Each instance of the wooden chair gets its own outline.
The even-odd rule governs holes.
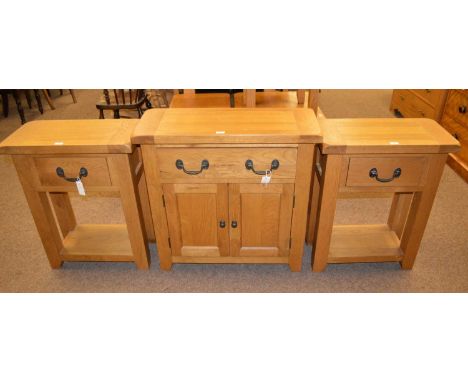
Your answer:
[[[33,108],[32,107],[32,101],[30,91],[29,89],[0,89],[0,94],[2,98],[3,112],[5,118],[7,118],[9,114],[9,95],[12,95],[17,107],[18,113],[20,117],[22,125],[26,122],[24,111],[21,101],[21,92],[23,92],[27,101],[29,109]],[[44,112],[40,96],[39,90],[35,89],[33,91],[34,93],[39,112],[42,114]]]
[[[152,106],[144,89],[114,89],[110,91],[104,88],[103,93],[104,100],[103,103],[96,104],[96,107],[99,111],[99,118],[104,120],[104,110],[112,110],[115,119],[124,118],[132,118],[128,116],[121,116],[120,112],[124,110],[129,111],[136,111],[140,119],[144,112],[143,105],[150,109]],[[114,96],[112,100],[112,95]]]
[[[51,93],[49,89],[43,89],[42,92],[43,95],[49,105],[49,107],[53,110],[55,110],[55,106],[51,98]],[[75,90],[69,89],[69,91],[73,101],[73,103],[77,103],[77,100],[74,91]],[[59,89],[60,93],[60,95],[63,95],[63,89]]]

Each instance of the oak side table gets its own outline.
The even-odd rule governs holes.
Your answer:
[[[149,252],[147,246],[147,239],[154,239],[140,149],[131,144],[130,136],[138,120],[87,120],[57,121],[36,121],[27,123],[4,140],[0,145],[0,154],[7,154],[11,155],[47,256],[52,268],[59,268],[64,261],[116,261],[135,262],[137,269],[147,269],[149,265]],[[119,193],[125,218],[127,224],[77,224],[68,193],[86,194],[96,192],[102,193],[109,191]]]
[[[448,154],[459,150],[460,144],[436,122],[429,119],[328,119],[319,120],[325,139],[321,149],[316,151],[307,241],[313,245],[312,271],[323,271],[328,263],[381,262],[399,262],[403,269],[412,269],[420,245]],[[393,199],[387,223],[379,225],[333,225],[336,204],[339,193],[355,193],[358,192],[393,193]]]
[[[161,269],[169,270],[173,263],[255,263],[288,264],[292,271],[300,271],[304,249],[312,163],[315,144],[322,141],[319,125],[312,109],[255,108],[250,109],[222,108],[170,108],[148,110],[135,130],[131,142],[141,145],[156,236]]]

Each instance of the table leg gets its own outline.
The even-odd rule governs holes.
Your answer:
[[[129,237],[133,254],[135,258],[135,262],[138,269],[148,269],[150,261],[149,251],[146,242],[146,233],[144,227],[143,215],[136,182],[132,172],[129,156],[120,154],[121,155],[114,155],[108,158],[108,163],[112,178],[117,180],[119,187],[122,206],[125,218]]]
[[[141,146],[146,177],[149,198],[157,245],[158,254],[160,263],[160,268],[164,270],[170,270],[172,267],[172,255],[171,248],[169,244],[169,235],[165,208],[163,202],[163,195],[161,185],[159,182],[159,166],[157,162],[156,148],[152,145],[143,145]]]
[[[65,192],[52,192],[48,194],[56,216],[61,232],[64,239],[70,231],[74,230],[77,224],[73,209],[70,200],[69,194]]]
[[[51,267],[54,268],[60,268],[62,264],[60,253],[63,247],[62,240],[59,229],[55,220],[53,212],[46,192],[37,192],[34,188],[34,180],[37,176],[34,171],[35,167],[32,158],[24,156],[14,155],[12,157],[30,209],[47,256]]]
[[[326,269],[329,252],[334,219],[337,201],[341,171],[342,161],[342,156],[338,155],[327,155],[325,159],[325,165],[323,169],[323,175],[322,186],[319,195],[317,219],[316,219],[313,245],[312,262],[312,270],[317,273]]]
[[[318,110],[318,106],[319,90],[317,89],[310,89],[309,92],[308,103],[308,107],[313,109],[316,114],[317,114]]]
[[[427,182],[423,190],[419,192],[415,192],[411,205],[405,227],[401,237],[401,248],[403,252],[403,259],[400,264],[403,269],[412,269],[424,232],[427,222],[429,218],[433,203],[443,171],[446,162],[447,154],[436,154],[430,157]]]
[[[413,197],[413,193],[394,193],[393,199],[387,223],[390,229],[394,231],[400,239],[404,229]]]
[[[244,89],[243,93],[245,106],[248,107],[255,107],[256,105],[256,89]]]
[[[310,193],[310,206],[307,228],[307,232],[306,241],[308,245],[312,245],[313,243],[318,210],[318,206],[321,184],[320,186],[319,175],[317,174],[316,165],[319,160],[317,155],[314,155],[314,161],[312,167],[312,175]],[[319,150],[318,147],[315,148],[318,155]]]
[[[304,104],[305,98],[305,89],[298,89],[297,92],[297,96],[298,104]]]
[[[291,230],[291,245],[289,257],[289,264],[291,271],[300,271],[302,266],[302,260],[304,252],[304,246],[306,234],[307,216],[311,175],[311,171],[314,154],[315,145],[311,144],[302,144],[298,146],[297,159],[297,164],[295,188],[295,201],[293,211]]]

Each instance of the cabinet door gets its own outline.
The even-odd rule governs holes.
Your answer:
[[[229,184],[230,244],[230,256],[288,256],[293,202],[294,184]]]
[[[163,188],[171,246],[172,256],[201,256],[206,257],[229,256],[228,205],[228,189],[226,184],[164,184]]]

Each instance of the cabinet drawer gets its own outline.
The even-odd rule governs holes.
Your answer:
[[[463,125],[468,126],[468,96],[461,92],[452,90],[449,95],[447,101],[445,108],[445,113]]]
[[[161,180],[178,179],[183,179],[186,181],[194,181],[206,179],[228,179],[233,182],[239,179],[250,179],[260,182],[261,176],[246,168],[246,161],[250,159],[256,171],[263,171],[271,168],[273,160],[279,161],[279,167],[272,172],[272,182],[276,179],[294,179],[296,171],[297,148],[291,148],[179,148],[162,148],[157,150],[157,157],[159,164]],[[188,171],[200,171],[202,164],[204,160],[208,161],[209,167],[197,174],[186,174],[183,169],[178,169],[175,162],[179,160],[182,161],[184,169]]]
[[[404,187],[413,186],[422,186],[426,177],[427,165],[427,157],[351,157],[349,163],[346,185],[351,187],[370,186]],[[376,176],[370,177],[370,171],[376,169]],[[398,171],[400,168],[400,175],[394,177]]]
[[[429,118],[434,119],[436,116],[436,112],[434,107],[424,101],[415,94],[410,91],[406,90],[399,90],[394,93],[393,98],[393,107],[398,109],[405,117],[424,118]]]
[[[454,155],[460,158],[465,162],[468,163],[468,126],[464,126],[460,124],[451,118],[447,115],[444,115],[443,119],[442,119],[441,123],[446,130],[460,142],[461,148],[459,152],[454,153]]]
[[[439,89],[412,89],[412,91],[421,97],[434,107],[437,107],[440,101],[441,97],[443,97],[445,90]]]
[[[81,168],[87,169],[87,177],[82,177],[82,181],[85,186],[111,186],[111,181],[106,158],[72,157],[74,158],[64,157],[36,157],[34,160],[39,177],[40,182],[42,186],[64,186],[69,185],[74,187],[73,182],[68,182],[62,177],[58,176],[56,171],[58,167],[62,168],[66,177],[78,177]]]

